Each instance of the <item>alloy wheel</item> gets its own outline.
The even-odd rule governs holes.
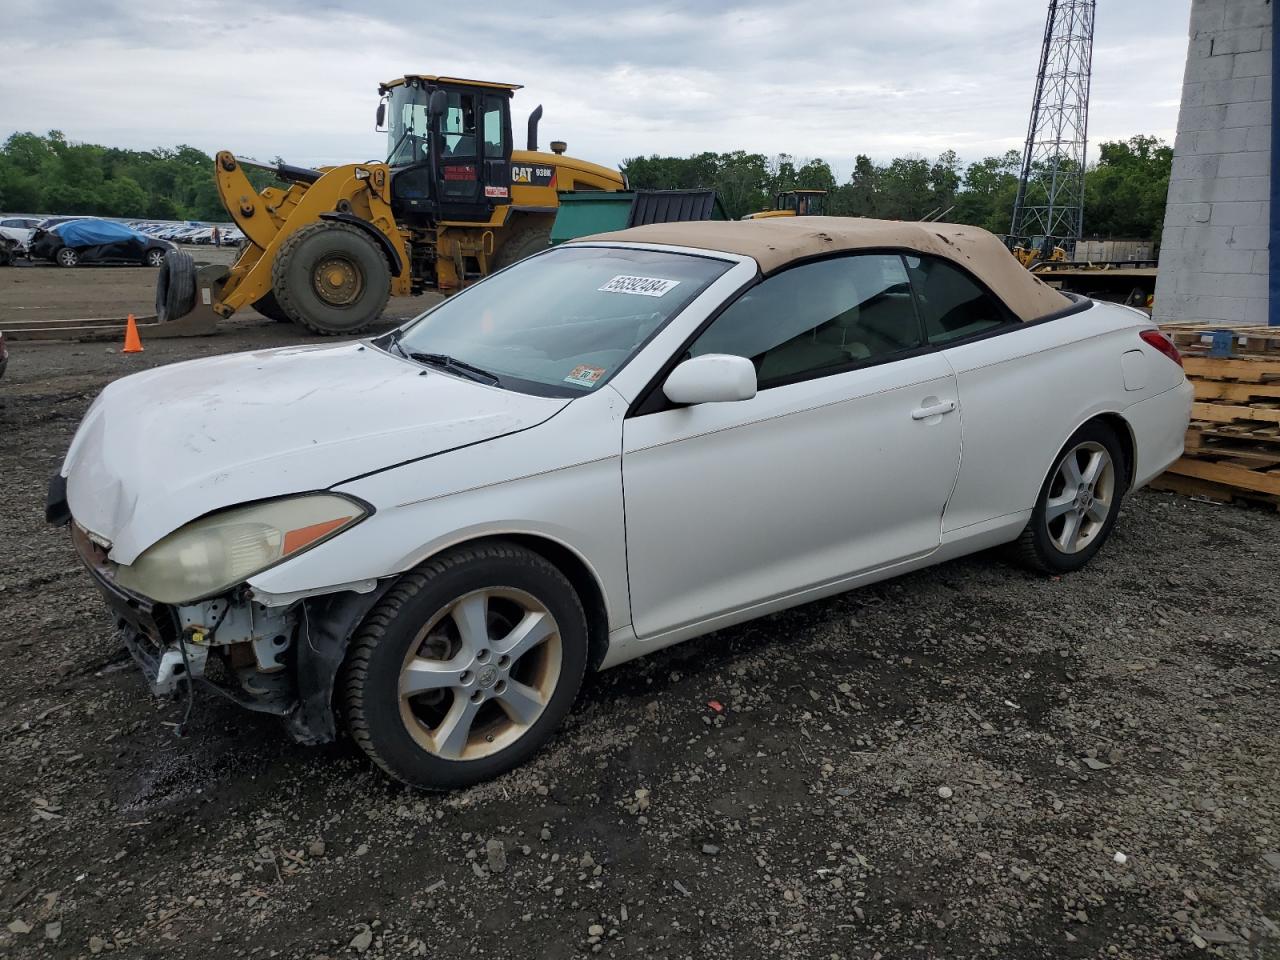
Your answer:
[[[1116,497],[1116,472],[1114,462],[1106,447],[1095,441],[1086,441],[1075,446],[1064,455],[1055,472],[1045,504],[1044,519],[1050,539],[1056,548],[1065,554],[1074,554],[1086,549],[1102,530],[1114,506]]]
[[[491,588],[468,593],[447,604],[418,632],[406,655],[399,677],[400,718],[413,739],[429,753],[448,760],[474,760],[494,754],[518,740],[542,715],[559,681],[563,653],[559,627],[547,607],[529,593],[512,588]]]

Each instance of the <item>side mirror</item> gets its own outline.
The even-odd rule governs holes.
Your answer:
[[[694,404],[748,400],[756,395],[757,385],[755,368],[751,361],[743,357],[723,354],[708,354],[683,361],[669,375],[663,385],[664,395],[672,402],[682,404]]]
[[[381,101],[378,105],[376,113],[375,128],[381,130],[384,125],[386,113],[386,101]]]
[[[447,109],[447,95],[445,91],[441,90],[435,90],[430,95],[428,103],[428,113],[433,118],[443,115]]]

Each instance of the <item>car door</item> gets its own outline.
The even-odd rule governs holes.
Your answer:
[[[902,259],[896,253],[839,257],[794,267],[757,284],[721,313],[688,347],[688,356],[723,352],[751,358],[757,369],[758,393],[750,400],[679,407],[643,401],[624,425],[623,470],[628,564],[634,627],[639,637],[653,636],[933,551],[939,545],[942,513],[955,479],[961,449],[955,378],[945,358],[925,346]]]

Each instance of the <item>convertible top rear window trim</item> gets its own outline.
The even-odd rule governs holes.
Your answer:
[[[1064,296],[1074,301],[1070,306],[1029,321],[1019,320],[990,288],[962,265],[950,260],[944,262],[964,275],[1006,312],[1006,323],[940,344],[924,342],[922,346],[886,356],[827,368],[769,384],[768,389],[872,367],[930,353],[949,349],[1047,323],[1085,311],[1094,306],[1091,299],[1074,293],[1062,292]],[[796,260],[769,274],[757,271],[756,275],[717,307],[663,364],[628,409],[626,418],[651,414],[676,407],[662,394],[661,385],[698,337],[726,310],[750,289],[795,267],[832,259],[861,256],[888,255],[939,258],[907,247],[876,247],[847,251],[839,251]],[[917,319],[922,324],[916,286],[909,278]]]

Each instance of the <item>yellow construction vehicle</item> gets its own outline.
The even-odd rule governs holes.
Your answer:
[[[756,219],[793,216],[824,215],[828,191],[819,189],[794,189],[776,195],[773,209],[745,215],[742,219]]]
[[[189,256],[177,252],[168,256],[157,285],[157,312],[162,320],[178,318],[202,304],[224,319],[247,305],[274,319],[293,320],[319,334],[350,334],[362,330],[380,315],[390,295],[413,295],[433,289],[448,293],[547,246],[561,190],[622,190],[627,184],[619,171],[565,156],[565,143],[552,141],[550,154],[537,149],[537,128],[542,112],[540,105],[529,117],[527,150],[512,150],[511,98],[520,85],[424,75],[407,75],[380,85],[376,127],[388,130],[386,161],[310,169],[283,164],[262,164],[220,151],[215,160],[216,187],[228,212],[247,239],[233,267],[196,269]],[[268,169],[284,186],[255,190],[244,168]]]
[[[1029,269],[1046,262],[1062,262],[1067,260],[1067,253],[1065,248],[1052,242],[1052,238],[1036,237],[1029,241],[1015,241],[1010,245],[1010,249],[1013,254],[1023,266]]]

